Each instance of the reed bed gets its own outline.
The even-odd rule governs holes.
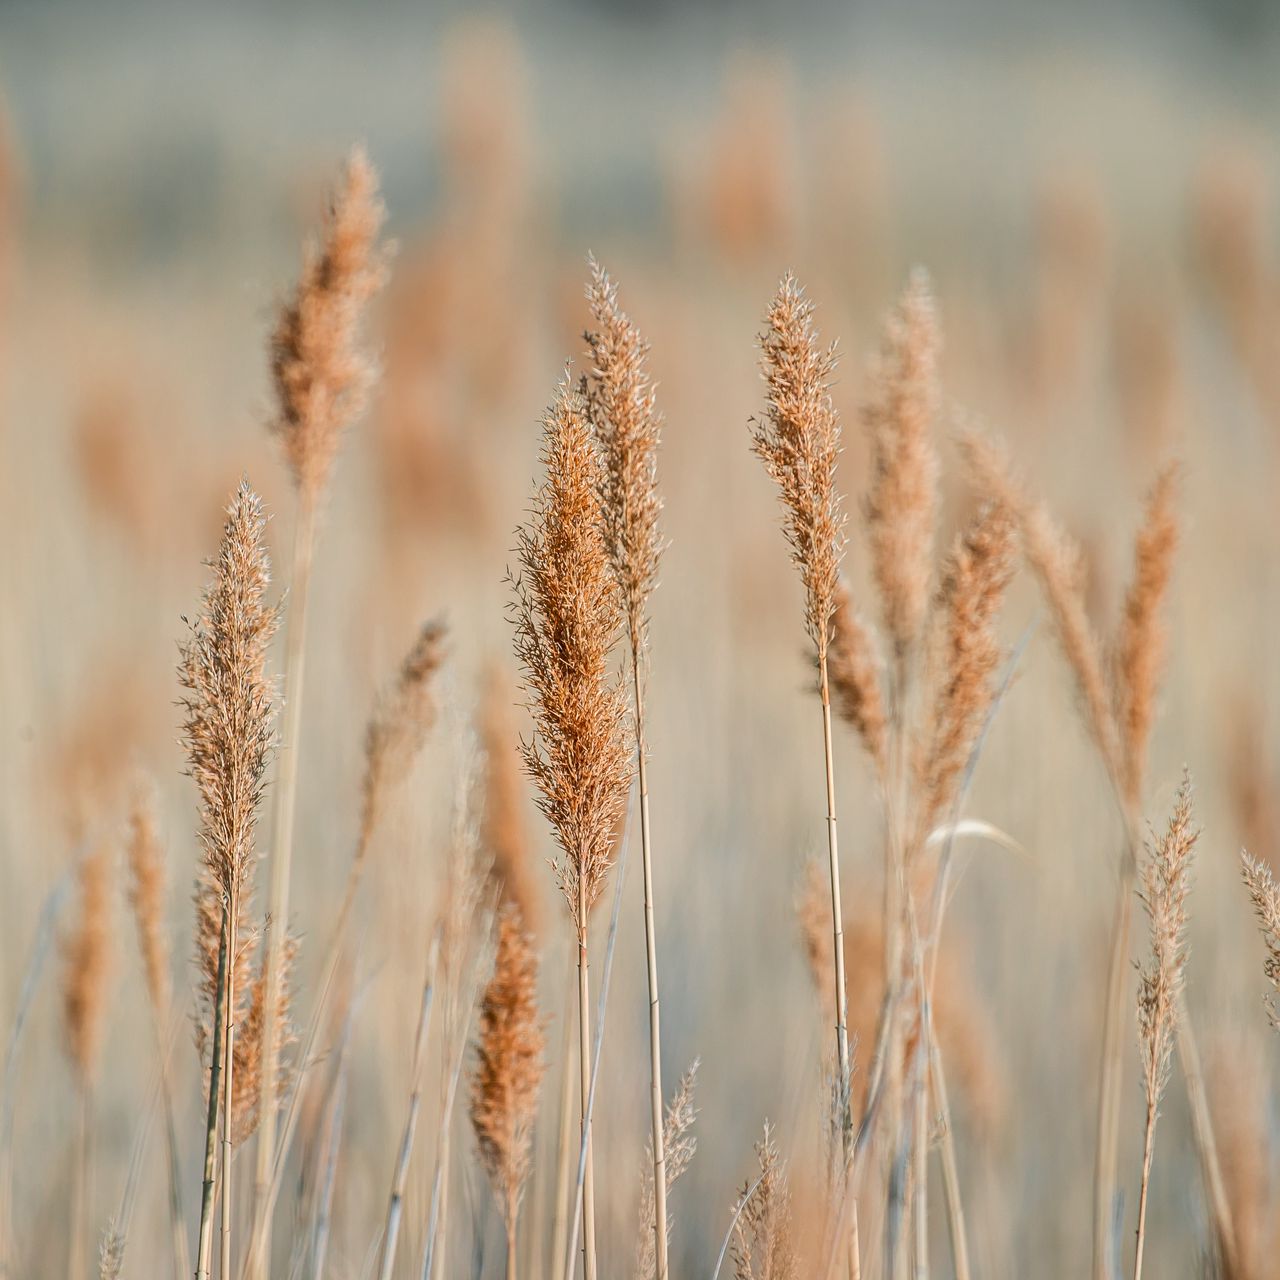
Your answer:
[[[601,262],[534,242],[516,46],[493,34],[460,45],[442,210],[393,269],[378,174],[364,148],[352,150],[264,342],[275,464],[262,438],[230,436],[217,467],[164,454],[134,421],[130,395],[89,394],[70,435],[85,528],[115,530],[118,565],[92,602],[131,618],[117,669],[76,629],[93,694],[58,706],[41,682],[13,702],[40,747],[12,829],[65,852],[40,925],[17,919],[0,1105],[0,1275],[301,1277],[799,1280],[1211,1274],[1234,1280],[1275,1277],[1273,1096],[1280,943],[1267,677],[1226,696],[1227,562],[1270,563],[1234,526],[1275,531],[1266,513],[1217,493],[1232,460],[1155,422],[1174,403],[1171,347],[1125,357],[1142,434],[1120,464],[1096,431],[1069,445],[1100,478],[1073,491],[1056,466],[1052,418],[1090,371],[1085,347],[1108,289],[1088,194],[1050,190],[1022,365],[993,370],[983,305],[946,260],[881,281],[796,232],[805,214],[784,157],[785,81],[746,63],[730,75],[705,174],[675,201],[686,220],[668,271],[623,244]],[[1234,243],[1250,198],[1227,185],[1202,213],[1207,297],[1259,415],[1271,413],[1263,338],[1270,304],[1240,277],[1271,274]],[[368,416],[342,484],[333,483],[344,439]],[[0,690],[23,648],[3,632]],[[193,613],[181,615],[205,553],[208,580]],[[64,1052],[66,1080],[42,1070],[47,1041]]]

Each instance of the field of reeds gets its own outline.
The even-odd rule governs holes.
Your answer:
[[[138,51],[138,24],[0,12],[0,1078],[0,1277],[520,1280],[1279,1276],[1280,676],[1272,639],[1280,610],[1280,244],[1267,131],[1280,106],[1237,51],[1196,63],[916,50],[879,35],[851,71],[823,41],[767,33],[748,50],[665,14],[643,24],[546,5],[545,24],[470,17],[432,26],[398,13],[376,34],[322,10],[310,43],[282,18],[156,18],[173,58]],[[673,50],[666,98],[649,77],[665,39]]]

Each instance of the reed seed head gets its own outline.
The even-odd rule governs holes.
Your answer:
[[[1127,801],[1136,807],[1140,802],[1159,680],[1165,663],[1167,635],[1161,612],[1167,596],[1178,539],[1176,504],[1179,474],[1175,465],[1162,470],[1148,494],[1144,518],[1136,539],[1133,576],[1126,599],[1113,659],[1113,697],[1121,747],[1121,779]]]
[[[362,786],[360,823],[355,863],[363,863],[385,805],[387,792],[406,778],[437,716],[438,709],[432,685],[434,676],[444,661],[446,628],[440,619],[426,622],[402,663],[394,683],[381,695],[365,732],[365,766]]]
[[[862,414],[871,440],[872,480],[865,507],[874,575],[881,600],[885,627],[899,668],[919,637],[927,610],[937,509],[938,461],[931,434],[938,407],[937,365],[940,335],[935,305],[927,273],[915,271],[900,302],[885,324],[879,361],[873,372],[873,393]]]
[[[281,309],[271,340],[271,366],[278,408],[271,430],[280,438],[295,484],[305,500],[313,502],[324,492],[343,433],[362,412],[375,370],[358,343],[367,305],[386,279],[385,251],[377,243],[385,213],[379,197],[377,175],[361,146],[351,152],[341,186],[332,198],[318,243],[306,247],[301,277],[292,298]]]
[[[564,858],[556,862],[556,874],[578,931],[586,929],[586,915],[599,896],[612,858],[616,828],[624,813],[632,769],[624,691],[609,669],[609,658],[621,624],[621,601],[609,563],[599,507],[603,470],[591,436],[584,395],[565,380],[545,418],[542,457],[546,478],[534,498],[528,522],[517,533],[518,574],[512,578],[515,646],[534,723],[534,740],[521,744],[525,766],[539,793],[539,806],[553,828]]]
[[[813,321],[814,307],[793,275],[786,274],[766,314],[766,328],[760,340],[767,399],[765,416],[751,422],[753,449],[778,487],[784,510],[784,531],[806,592],[806,628],[821,661],[826,660],[836,602],[839,570],[846,543],[846,518],[835,480],[841,445],[841,426],[829,391],[837,361],[836,346],[821,348]]]
[[[995,694],[995,679],[1003,654],[996,628],[999,611],[1015,568],[1015,527],[1009,509],[998,503],[987,503],[979,511],[966,530],[957,536],[944,567],[938,602],[941,625],[936,661],[938,672],[925,748],[917,762],[924,833],[951,804],[960,778],[978,738]]]
[[[165,925],[166,876],[163,851],[159,837],[154,786],[140,779],[135,785],[130,805],[127,850],[130,877],[129,898],[135,920],[148,995],[159,1027],[164,1028],[171,1002],[171,985],[169,943]]]
[[[1183,988],[1187,949],[1187,905],[1192,857],[1199,832],[1193,825],[1191,776],[1185,772],[1167,829],[1149,849],[1141,871],[1140,897],[1147,914],[1150,928],[1151,958],[1139,971],[1138,1022],[1146,1092],[1150,1105],[1157,1106],[1168,1079],[1179,996]]]
[[[771,1127],[766,1122],[762,1139],[755,1147],[760,1172],[758,1184],[752,1192],[753,1179],[746,1182],[735,1208],[742,1207],[734,1229],[732,1253],[737,1280],[794,1280],[798,1273],[798,1264],[793,1242],[791,1197],[785,1165],[774,1142]]]
[[[663,543],[658,526],[662,505],[657,489],[657,460],[662,420],[656,405],[656,391],[647,369],[648,343],[618,303],[616,285],[592,257],[586,294],[596,329],[585,334],[592,362],[588,396],[589,418],[604,461],[600,496],[604,535],[612,567],[619,586],[633,654],[638,656],[645,642],[647,598],[656,584]]]
[[[544,1058],[545,1042],[537,1002],[538,961],[529,935],[524,930],[518,909],[508,903],[499,915],[494,971],[482,997],[470,1113],[482,1164],[504,1215],[508,1232],[512,1232],[529,1169],[538,1093],[545,1068]]]
[[[663,1123],[663,1146],[666,1190],[669,1194],[676,1181],[688,1168],[696,1152],[697,1140],[692,1130],[697,1114],[693,1099],[699,1060],[695,1059],[681,1078],[674,1095],[667,1105]],[[635,1274],[642,1280],[650,1280],[656,1273],[654,1170],[652,1134],[647,1138],[637,1241]],[[669,1237],[673,1223],[673,1214],[667,1213],[667,1229]]]
[[[241,895],[256,858],[254,841],[269,755],[273,746],[274,688],[266,672],[267,648],[279,622],[278,608],[265,602],[271,569],[264,541],[266,520],[260,499],[243,480],[229,508],[211,584],[180,653],[179,678],[184,694],[180,702],[184,712],[183,736],[190,772],[199,790],[201,825],[200,838],[210,877],[222,895],[230,899]]]
[[[112,896],[113,850],[109,844],[101,840],[80,862],[77,872],[79,892],[78,915],[72,931],[64,943],[63,1006],[67,1049],[80,1086],[89,1089],[95,1077],[106,1029],[107,995],[112,964],[114,928]]]
[[[1264,972],[1272,987],[1280,992],[1280,890],[1269,867],[1265,863],[1241,850],[1242,876],[1254,910],[1257,924],[1266,948]],[[1273,1026],[1280,1030],[1280,1011],[1273,995],[1266,1002]]]

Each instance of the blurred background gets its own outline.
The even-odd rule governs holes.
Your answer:
[[[367,418],[349,437],[320,534],[303,727],[295,899],[304,1018],[357,828],[363,723],[422,618],[443,613],[452,631],[444,716],[384,836],[366,893],[343,1160],[335,1192],[331,1275],[358,1276],[379,1225],[404,1109],[427,936],[438,909],[455,782],[477,707],[500,708],[519,731],[503,572],[536,475],[538,419],[568,358],[582,368],[586,255],[600,257],[651,345],[666,426],[660,474],[671,546],[653,605],[650,745],[668,1082],[700,1057],[698,1155],[675,1195],[674,1274],[709,1274],[763,1119],[776,1122],[800,1206],[821,1175],[823,1013],[812,990],[794,905],[805,861],[826,838],[800,596],[746,423],[762,404],[754,341],[781,271],[795,269],[844,354],[836,395],[847,429],[841,480],[856,516],[868,469],[858,410],[880,321],[916,264],[932,273],[944,327],[946,536],[973,503],[948,438],[962,420],[996,429],[1090,555],[1090,605],[1103,632],[1114,629],[1145,489],[1163,460],[1185,460],[1184,531],[1172,602],[1173,653],[1155,739],[1147,816],[1160,827],[1187,763],[1205,830],[1194,886],[1190,987],[1250,1277],[1275,1275],[1275,1045],[1262,1008],[1262,954],[1237,877],[1237,849],[1280,857],[1277,696],[1280,247],[1275,201],[1280,8],[1263,0],[1057,5],[1039,0],[863,4],[531,0],[482,10],[459,4],[0,5],[0,1022],[7,1036],[28,977],[40,984],[5,1080],[14,1155],[12,1275],[60,1275],[73,1126],[56,942],[42,957],[38,916],[51,895],[66,930],[68,875],[88,843],[116,829],[135,769],[154,776],[162,796],[179,992],[187,989],[196,799],[177,745],[176,643],[198,598],[226,499],[242,473],[267,497],[277,564],[287,565],[293,496],[271,440],[266,336],[345,153],[363,140],[380,172],[398,257],[372,327],[384,378]],[[1031,585],[1020,583],[1008,608],[1008,640],[1034,631],[979,768],[970,811],[1014,836],[1024,854],[974,846],[955,902],[941,1005],[977,1275],[1079,1276],[1089,1255],[1095,1060],[1120,826]],[[630,1269],[646,1131],[646,1013],[638,867],[626,882],[596,1131],[605,1271]],[[147,1009],[121,895],[109,1035],[102,1054],[92,1199],[97,1233],[117,1206],[151,1082]],[[1158,1141],[1148,1250],[1151,1275],[1200,1275],[1206,1216],[1181,1090],[1170,1088]],[[875,954],[881,853],[878,798],[854,739],[837,740],[852,946]],[[571,948],[549,870],[539,924],[551,1070],[544,1088],[538,1160],[554,1150]],[[455,1247],[500,1274],[501,1233],[458,1120]],[[176,1060],[194,1205],[201,1135],[199,1065],[182,1030]],[[166,1240],[163,1154],[151,1139],[132,1240]],[[1121,1180],[1131,1222],[1142,1139],[1135,1031]],[[411,1180],[405,1260],[421,1250],[435,1134],[425,1134]],[[547,1247],[551,1187],[537,1175],[525,1209],[535,1258]],[[868,1037],[880,989],[850,960],[854,1008]],[[165,1275],[165,1248],[134,1246],[127,1275]],[[552,849],[531,802],[522,811],[535,863]],[[869,608],[865,549],[855,531],[848,571]],[[950,1274],[938,1215],[937,1274]]]

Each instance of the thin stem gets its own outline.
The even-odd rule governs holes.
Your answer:
[[[227,965],[227,910],[224,903],[222,928],[220,936],[209,1082],[205,1150],[196,1280],[209,1280],[211,1271],[214,1194],[217,1180],[217,1139],[222,1061],[223,1019]]]
[[[422,997],[415,1044],[409,1105],[391,1187],[378,1276],[380,1280],[389,1280],[393,1272],[403,1208],[403,1200],[421,1105],[423,1072],[425,1060],[425,1051],[434,999],[435,976],[440,946],[438,929],[432,939]]]
[[[563,1008],[562,1064],[561,1081],[560,1118],[556,1168],[555,1211],[552,1238],[551,1266],[548,1270],[551,1274],[566,1255],[570,1206],[570,1154],[573,1143],[572,1102],[572,1048],[573,1040],[571,1019],[569,1015],[569,994],[566,990]],[[573,983],[572,970],[568,981]]]
[[[639,664],[640,654],[637,637],[632,635],[632,666],[644,899],[644,915],[649,1005],[651,1136],[653,1158],[654,1196],[655,1266],[656,1280],[668,1280],[668,1267],[666,1161],[663,1127],[663,1090],[662,1086],[660,1014],[647,774],[647,752],[644,710]]]
[[[579,877],[578,975],[579,1013],[579,1038],[581,1142],[585,1155],[585,1168],[582,1192],[582,1248],[584,1280],[596,1280],[595,1215],[593,1176],[593,1160],[589,1106],[592,1069],[590,1034],[589,963],[585,895],[585,882]]]
[[[1144,1253],[1146,1215],[1157,1108],[1154,1096],[1149,1094],[1147,1103],[1142,1171],[1139,1200],[1134,1271],[1134,1280],[1140,1280]]]
[[[258,1239],[251,1261],[251,1276],[262,1277],[270,1254],[271,1216],[267,1205],[276,1153],[276,1093],[279,999],[285,943],[288,932],[290,885],[305,665],[305,643],[315,524],[315,501],[304,489],[300,496],[295,530],[289,612],[286,620],[283,723],[278,752],[278,768],[271,853],[272,869],[268,916],[276,926],[269,931],[267,945],[261,1087],[253,1214]]]
[[[518,1208],[514,1195],[508,1195],[508,1202],[504,1216],[506,1233],[506,1280],[518,1280],[517,1242],[516,1227]]]
[[[223,1004],[223,1104],[222,1127],[223,1139],[220,1280],[230,1280],[232,1259],[232,1188],[231,1177],[234,1069],[235,1007],[235,984],[238,898],[234,888],[228,899],[226,931],[227,945],[227,961],[225,969],[225,998]]]
[[[80,1082],[71,1212],[71,1238],[69,1244],[69,1275],[73,1280],[86,1274],[86,1237],[88,1229],[90,1188],[90,1136],[92,1124],[92,1086],[86,1078]]]

